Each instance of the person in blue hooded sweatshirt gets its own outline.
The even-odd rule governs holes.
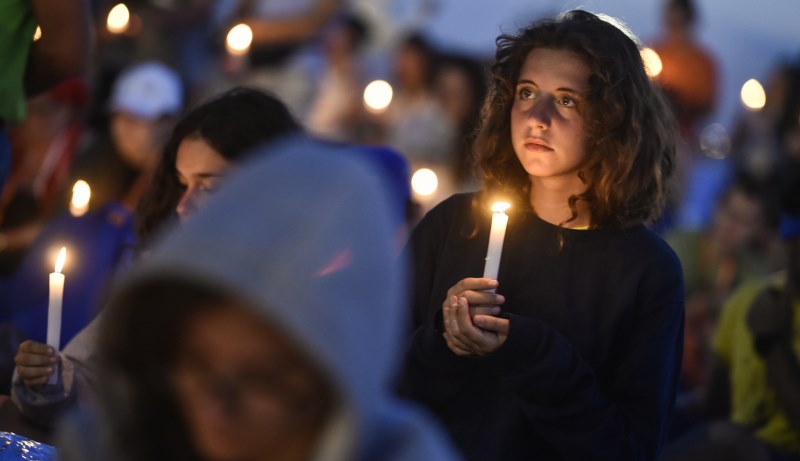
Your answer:
[[[63,434],[62,459],[282,460],[451,460],[455,456],[439,430],[421,413],[392,395],[391,381],[401,357],[405,294],[404,268],[394,236],[399,222],[377,166],[358,155],[337,155],[343,148],[301,140],[268,147],[271,153],[244,167],[193,219],[163,240],[114,292],[100,341],[104,367],[99,411],[93,417],[72,419]]]

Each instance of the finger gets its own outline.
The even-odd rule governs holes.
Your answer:
[[[33,380],[43,378],[47,379],[53,371],[54,367],[17,367],[17,372],[20,377],[24,380]]]
[[[508,333],[510,324],[508,319],[486,315],[477,315],[473,318],[474,324],[485,330],[500,334],[507,335]]]
[[[471,306],[469,309],[470,315],[473,319],[474,324],[474,316],[479,315],[496,315],[501,312],[501,308],[498,306]]]
[[[45,378],[41,378],[24,380],[23,381],[26,386],[27,387],[33,390],[35,390],[41,387],[48,382],[48,377],[43,377]]]
[[[455,296],[450,300],[454,303],[445,306],[443,310],[443,321],[445,328],[446,338],[461,348],[469,351],[469,347],[465,344],[461,338],[461,330],[456,317],[456,310],[458,306],[458,301]]]
[[[45,355],[33,353],[19,352],[15,357],[15,362],[16,366],[37,367],[49,366],[56,363],[57,359],[55,356]]]
[[[32,354],[47,355],[55,355],[54,350],[49,345],[30,340],[26,340],[20,344],[19,348],[19,352],[24,352]]]
[[[459,305],[455,312],[455,317],[460,333],[459,340],[466,345],[469,349],[477,352],[483,350],[485,343],[482,332],[475,327],[469,314],[469,307],[466,298],[459,298]]]
[[[453,343],[453,344],[459,348],[469,352],[473,352],[473,351],[469,344],[465,342],[463,334],[459,331],[454,332],[444,332],[447,334],[446,339]]]
[[[467,291],[486,291],[496,289],[499,285],[497,280],[485,278],[466,278],[461,280],[448,290],[448,295],[458,294]]]
[[[451,351],[460,356],[473,355],[473,353],[467,349],[461,346],[455,341],[451,338],[453,337],[447,333],[443,333],[448,347]]]
[[[467,298],[469,304],[473,306],[493,306],[502,305],[505,301],[504,296],[488,291],[479,291],[469,290],[458,294],[458,296]]]
[[[452,295],[444,305],[442,310],[443,312],[443,324],[446,332],[453,334],[458,332],[458,326],[456,322],[455,315],[455,309],[458,304],[457,298]]]

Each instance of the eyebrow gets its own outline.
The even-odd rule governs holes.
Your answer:
[[[204,179],[208,179],[219,178],[224,176],[224,173],[213,173],[207,172],[209,173],[198,173],[190,175],[190,176],[199,178]],[[183,179],[184,177],[181,173],[180,171],[176,171],[178,179]]]
[[[224,176],[224,174],[218,173],[199,173],[194,176],[204,179],[213,178],[219,178]]]
[[[556,89],[556,91],[567,92],[581,97],[581,93],[578,91],[568,87],[560,87]],[[538,86],[534,81],[526,79],[522,79],[517,82],[517,86],[521,84],[530,84],[538,87]]]

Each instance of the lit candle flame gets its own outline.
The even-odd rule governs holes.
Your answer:
[[[91,194],[91,190],[87,182],[83,180],[78,180],[74,185],[72,191],[72,199],[70,205],[70,211],[73,216],[81,216],[87,212]]]
[[[434,193],[438,188],[438,178],[436,174],[433,170],[426,168],[420,168],[412,175],[411,184],[413,191],[420,196],[428,196]]]
[[[252,30],[247,24],[240,23],[231,28],[226,37],[226,47],[229,53],[236,56],[240,56],[247,53],[251,45],[253,38]]]
[[[504,213],[509,209],[511,205],[509,203],[505,202],[495,202],[491,207],[491,211],[495,213]]]
[[[747,109],[757,111],[762,109],[766,103],[766,94],[761,84],[755,79],[750,79],[742,86],[741,93],[741,100]]]
[[[62,247],[57,257],[55,265],[55,272],[60,274],[62,270],[65,262],[66,254],[66,247]]]
[[[33,41],[38,41],[42,36],[42,31],[40,27],[40,26],[37,25],[36,29],[33,36]]]
[[[393,90],[390,84],[383,80],[375,80],[368,84],[364,92],[364,103],[368,110],[374,113],[380,113],[386,110],[392,101],[393,95]]]
[[[648,77],[653,78],[657,77],[661,72],[663,68],[662,62],[659,56],[656,51],[650,48],[646,47],[641,50],[640,53]]]
[[[130,13],[125,4],[119,3],[112,8],[107,17],[107,28],[110,33],[120,34],[126,32],[128,28],[130,19]]]

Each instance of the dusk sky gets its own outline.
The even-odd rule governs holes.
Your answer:
[[[625,21],[645,44],[659,35],[661,1],[605,0],[569,1],[549,0],[362,0],[354,3],[370,4],[369,8],[387,21],[387,26],[396,30],[418,24],[441,46],[491,57],[494,50],[494,38],[502,31],[510,32],[534,18],[578,7],[615,16]],[[800,58],[800,28],[797,23],[800,13],[800,0],[703,0],[697,2],[700,13],[700,22],[697,32],[700,41],[715,55],[721,74],[721,83],[717,113],[709,122],[718,121],[729,128],[736,117],[742,110],[739,100],[739,91],[743,83],[750,78],[757,78],[763,83],[767,78],[772,67],[782,58],[791,57]]]

